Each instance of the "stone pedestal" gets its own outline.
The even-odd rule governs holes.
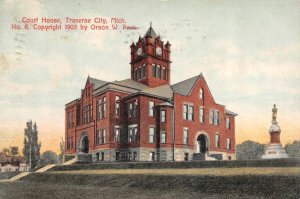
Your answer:
[[[262,157],[262,159],[271,159],[284,158],[288,158],[288,156],[285,149],[283,148],[281,144],[277,143],[272,143],[268,145],[265,150],[265,154]]]
[[[284,158],[288,158],[288,156],[285,149],[282,146],[280,142],[280,135],[281,131],[280,126],[279,127],[277,120],[276,122],[277,117],[277,113],[278,109],[277,109],[275,104],[274,103],[274,107],[272,110],[272,123],[269,130],[270,136],[270,144],[266,147],[264,156],[263,154],[262,157],[262,159],[269,159]]]

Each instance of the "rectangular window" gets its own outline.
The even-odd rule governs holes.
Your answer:
[[[104,161],[104,152],[101,152],[101,161]]]
[[[164,143],[162,144],[166,143],[166,133],[165,132],[161,132],[160,143]]]
[[[183,119],[187,120],[188,118],[188,105],[183,105]]]
[[[71,127],[74,127],[74,111],[72,111],[72,115],[71,118],[72,116],[71,121]]]
[[[115,127],[115,136],[114,137],[115,143],[119,143],[120,141],[120,128],[119,127]]]
[[[131,161],[132,159],[132,154],[129,150],[128,155],[128,160]]]
[[[132,141],[133,134],[133,128],[129,128],[128,141],[130,144],[133,140]]]
[[[226,147],[228,150],[231,149],[231,139],[229,138],[227,138],[226,145]]]
[[[166,111],[165,110],[161,110],[161,117],[160,118],[161,122],[165,122],[166,120]]]
[[[188,120],[193,120],[193,113],[194,115],[193,111],[193,109],[194,111],[193,106],[189,106],[188,109]]]
[[[210,113],[209,118],[210,124],[213,124],[214,116],[214,110],[210,110]]]
[[[86,123],[85,122],[85,107],[82,107],[82,124]]]
[[[191,120],[192,122],[193,118],[194,112],[193,110],[194,110],[193,106],[185,105],[184,103],[183,108],[183,119],[187,120]]]
[[[133,130],[133,142],[136,142],[137,140],[137,128],[136,126]]]
[[[199,110],[199,119],[201,123],[204,123],[204,110],[205,109],[201,108]]]
[[[102,144],[105,144],[106,142],[106,133],[105,129],[102,129]]]
[[[188,144],[188,130],[189,129],[185,128],[183,130],[183,144]]]
[[[134,104],[130,103],[128,105],[128,117],[132,117],[133,115],[133,105]]]
[[[68,112],[67,115],[67,126],[69,129],[71,125],[69,124],[71,123],[70,120],[70,112]]]
[[[137,116],[138,114],[138,100],[135,100],[133,106],[134,104],[133,109],[133,116]]]
[[[137,127],[129,127],[128,130],[128,141],[129,143],[133,143],[137,141]]]
[[[89,105],[89,122],[91,122],[93,118],[92,113],[92,105]]]
[[[155,161],[155,152],[150,152],[149,155],[149,160],[151,161]]]
[[[99,145],[101,141],[100,142],[101,138],[100,135],[101,137],[100,130],[97,130],[96,133],[96,145]]]
[[[154,143],[154,134],[155,128],[151,127],[149,129],[149,143]]]
[[[153,101],[149,101],[149,116],[154,116],[154,107],[155,105]]]
[[[152,64],[152,77],[156,77],[156,68],[155,64]]]
[[[116,116],[120,116],[120,96],[116,96],[115,99],[115,114]]]
[[[218,148],[220,147],[220,135],[219,134],[215,134],[215,147]]]
[[[135,67],[134,74],[134,80],[137,80],[137,69]]]
[[[226,117],[226,128],[229,129],[230,129],[230,117]]]
[[[133,153],[133,161],[136,161],[137,159],[137,152],[135,150]]]
[[[103,102],[102,107],[102,118],[106,118],[106,97],[103,97],[102,102]]]
[[[219,112],[216,110],[214,110],[214,120],[213,118],[214,122],[213,121],[214,125],[218,125],[219,123]]]
[[[97,120],[101,119],[101,106],[102,102],[101,99],[99,99],[97,100],[96,109],[96,116]]]
[[[142,78],[146,77],[145,76],[145,64],[143,64],[142,67]]]

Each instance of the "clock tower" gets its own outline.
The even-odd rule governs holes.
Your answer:
[[[163,85],[170,84],[170,49],[171,44],[168,41],[164,44],[159,35],[157,35],[150,24],[150,27],[146,33],[143,38],[139,37],[138,41],[130,46],[131,50],[131,79],[137,81],[146,85],[150,87],[154,87]]]

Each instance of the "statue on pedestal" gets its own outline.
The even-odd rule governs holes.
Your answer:
[[[262,156],[262,159],[267,159],[284,158],[288,158],[288,154],[287,156],[285,149],[282,146],[280,142],[280,136],[281,130],[279,124],[278,126],[277,117],[278,108],[277,110],[275,103],[272,110],[272,123],[269,130],[270,136],[270,144],[266,147],[265,151],[265,155]]]

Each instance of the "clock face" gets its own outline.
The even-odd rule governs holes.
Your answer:
[[[162,53],[162,49],[159,47],[156,48],[156,53],[157,55],[161,55]]]
[[[137,53],[137,55],[141,55],[142,53],[142,48],[138,48]]]

